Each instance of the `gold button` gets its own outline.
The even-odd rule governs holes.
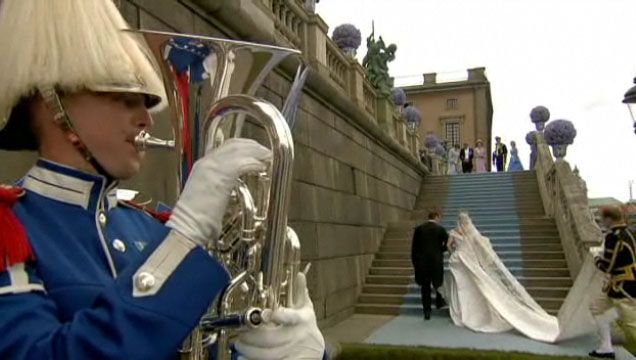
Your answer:
[[[121,240],[119,239],[115,239],[112,243],[113,248],[121,252],[125,252],[126,251],[126,247],[125,243]]]
[[[139,291],[144,292],[149,291],[155,285],[156,281],[155,277],[151,274],[146,272],[143,272],[138,274],[135,278],[135,286]]]

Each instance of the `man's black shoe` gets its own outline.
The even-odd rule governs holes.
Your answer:
[[[431,316],[431,312],[429,311],[425,311],[424,314],[424,319],[426,320],[430,320]]]
[[[593,351],[588,354],[591,357],[598,358],[611,359],[615,359],[615,354],[614,352],[608,353],[600,353],[596,351]]]

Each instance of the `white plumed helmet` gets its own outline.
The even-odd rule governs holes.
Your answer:
[[[7,122],[25,121],[11,118],[12,111],[21,99],[34,95],[40,86],[51,86],[64,93],[88,90],[99,92],[118,92],[141,93],[147,96],[146,106],[151,109],[164,105],[166,97],[160,75],[153,65],[144,44],[139,43],[136,37],[122,30],[130,28],[111,0],[2,0],[0,10],[0,86],[0,149],[24,149],[29,147],[15,142],[16,135],[5,134]],[[8,137],[12,145],[3,144]],[[14,124],[9,128],[24,128]]]

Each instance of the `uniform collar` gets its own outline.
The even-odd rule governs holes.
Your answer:
[[[625,223],[618,223],[620,224],[615,224],[610,227],[610,229],[614,231],[616,230],[620,230],[627,227],[627,224]]]
[[[40,158],[23,179],[21,185],[26,189],[45,197],[58,201],[82,207],[87,210],[94,211],[104,208],[111,209],[117,205],[117,199],[116,194],[117,186],[117,182],[107,183],[107,179],[103,176],[84,172],[64,165]]]

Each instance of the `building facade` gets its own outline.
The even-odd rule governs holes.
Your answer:
[[[466,80],[449,82],[437,82],[437,73],[428,73],[423,75],[423,84],[403,87],[407,97],[407,102],[416,107],[422,115],[422,120],[418,131],[420,139],[424,140],[426,135],[432,133],[447,141],[449,145],[459,144],[461,146],[467,142],[472,148],[478,139],[483,140],[488,154],[488,164],[491,164],[492,140],[492,126],[493,108],[491,96],[490,85],[485,73],[485,68],[467,69],[468,75]]]

